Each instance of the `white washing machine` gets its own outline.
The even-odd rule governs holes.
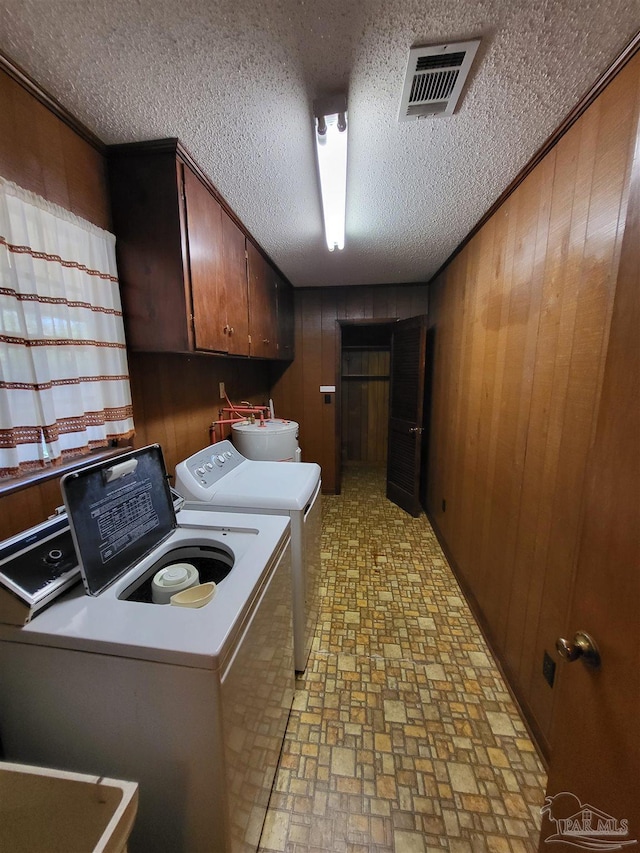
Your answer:
[[[78,583],[22,627],[0,624],[0,734],[6,759],[134,780],[139,783],[139,808],[128,851],[233,853],[257,849],[293,696],[294,680],[289,521],[288,517],[184,510],[174,513],[159,447],[136,451],[109,463],[90,467],[65,478],[65,500],[87,594]],[[214,598],[198,609],[151,602],[153,578],[178,561],[197,567],[201,581],[216,583]],[[56,551],[55,542],[46,543],[49,556]],[[11,575],[11,565],[2,565],[4,575]]]
[[[228,439],[211,445],[177,465],[175,477],[175,489],[186,501],[185,508],[196,508],[204,503],[208,508],[228,512],[248,512],[289,517],[291,524],[293,587],[294,657],[296,671],[305,671],[319,613],[321,573],[320,547],[321,543],[321,468],[315,463],[284,464],[280,462],[247,460]]]

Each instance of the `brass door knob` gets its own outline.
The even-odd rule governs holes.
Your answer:
[[[572,642],[560,637],[556,642],[556,649],[559,655],[566,661],[571,662],[580,659],[593,668],[600,666],[601,660],[599,651],[597,645],[591,636],[583,631],[577,631]]]

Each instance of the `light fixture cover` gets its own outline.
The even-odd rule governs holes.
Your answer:
[[[336,110],[335,101],[332,105],[335,112],[320,112],[317,101],[314,110],[316,118],[315,136],[321,191],[326,240],[329,251],[343,250],[345,241],[346,194],[347,142],[347,127],[346,98],[341,98],[345,108],[340,110],[341,102]],[[326,130],[322,133],[318,132],[325,126]]]

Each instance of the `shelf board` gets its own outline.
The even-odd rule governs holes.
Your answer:
[[[371,379],[376,380],[389,380],[391,376],[380,374],[343,374],[340,378],[345,379],[367,380]]]
[[[377,351],[390,352],[390,345],[365,345],[343,345],[341,349],[344,351],[363,351],[367,352],[372,351]]]

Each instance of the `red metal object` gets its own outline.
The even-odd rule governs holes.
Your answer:
[[[240,405],[236,406],[232,404],[227,396],[225,395],[226,400],[229,405],[219,410],[220,414],[234,415],[237,417],[221,418],[211,423],[209,430],[210,444],[216,443],[216,438],[218,426],[220,426],[220,440],[224,439],[224,425],[248,421],[250,415],[255,415],[259,416],[259,426],[265,426],[265,415],[269,420],[270,412],[270,408],[266,406],[253,405],[244,401]]]
[[[247,421],[247,417],[237,417],[239,418],[219,419],[211,423],[209,430],[210,443],[212,444],[216,442],[216,431],[219,425],[221,427],[220,434],[220,440],[224,439],[224,432],[221,426],[228,424],[239,423]]]

